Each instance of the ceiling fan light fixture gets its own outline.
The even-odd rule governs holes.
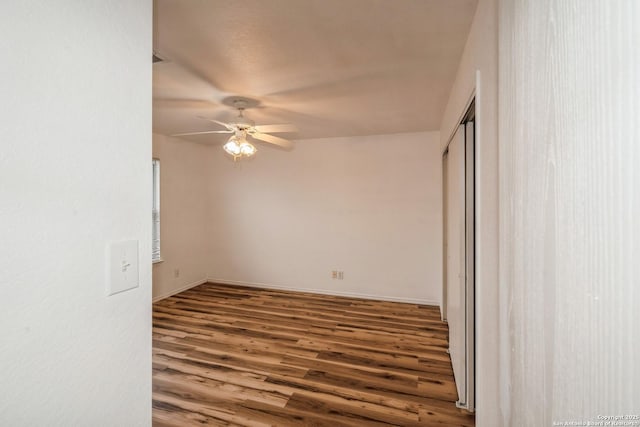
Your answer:
[[[246,141],[244,141],[240,144],[239,148],[242,155],[249,157],[255,154],[257,150],[254,145]]]
[[[234,134],[222,148],[236,160],[237,158],[242,156],[247,157],[253,156],[257,151],[254,145],[253,145],[246,140],[246,134],[240,133],[235,135]]]
[[[250,137],[262,143],[272,144],[287,149],[292,148],[292,142],[280,137],[270,134],[273,133],[286,133],[297,132],[297,128],[289,124],[269,124],[256,126],[254,121],[244,116],[244,111],[248,108],[252,108],[259,105],[259,101],[242,97],[232,96],[222,100],[223,104],[234,107],[237,111],[237,117],[231,121],[225,122],[211,118],[197,116],[201,119],[212,122],[224,127],[226,130],[199,131],[174,134],[170,136],[189,136],[213,134],[231,134],[231,137],[223,144],[223,150],[231,156],[235,162],[242,157],[250,157],[256,154],[257,150],[255,146],[247,140]]]
[[[229,140],[223,147],[223,148],[226,152],[234,157],[234,158],[239,156],[242,155],[240,144],[238,144],[236,136],[232,136]]]

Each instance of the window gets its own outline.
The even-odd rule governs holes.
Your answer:
[[[160,252],[160,179],[160,162],[156,159],[152,159],[153,181],[153,187],[152,192],[153,196],[152,207],[152,261],[153,263],[161,261]]]

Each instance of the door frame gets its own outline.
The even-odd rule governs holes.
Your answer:
[[[476,96],[475,91],[466,106],[459,122],[465,128],[464,157],[465,207],[464,211],[465,219],[464,223],[465,245],[465,299],[465,320],[465,386],[466,396],[459,396],[456,406],[467,410],[471,412],[475,412],[475,337],[476,333],[475,296],[475,276],[477,251],[475,242],[476,228],[476,176],[477,172],[476,163],[476,116]],[[441,315],[443,321],[447,321],[447,284],[448,280],[447,263],[448,242],[447,227],[448,182],[447,178],[449,145],[453,138],[453,133],[442,151],[442,192],[443,236],[442,247],[443,253],[442,262],[443,274]]]

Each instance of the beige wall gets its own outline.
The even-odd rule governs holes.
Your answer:
[[[477,425],[496,427],[503,425],[499,389],[499,378],[509,373],[498,364],[499,352],[499,324],[498,251],[498,118],[497,104],[498,82],[498,38],[497,0],[480,0],[454,85],[444,115],[441,127],[441,148],[445,147],[460,121],[469,101],[475,92],[476,99],[476,384]]]
[[[205,146],[159,135],[154,135],[154,155],[161,159],[161,234],[163,263],[154,265],[154,297],[161,298],[208,279],[216,281],[395,300],[439,304],[441,295],[441,167],[439,159],[439,133],[422,133],[298,141],[291,153],[261,145],[255,159],[233,163],[218,146]],[[331,270],[344,271],[344,280],[331,279]],[[174,278],[175,268],[181,268],[181,278]]]
[[[233,164],[217,146],[210,154],[210,257],[207,265],[209,279],[368,297],[439,304],[441,296],[441,167],[439,159],[439,133],[422,133],[308,140],[298,142],[291,153],[262,147],[253,160]],[[331,280],[331,272],[335,269],[344,271],[344,280]]]
[[[208,190],[210,182],[209,172],[211,165],[208,158],[210,147],[175,138],[153,134],[153,157],[160,159],[161,179],[160,185],[161,223],[161,257],[163,261],[153,265],[153,299],[160,299],[205,281],[207,276],[208,250]]]

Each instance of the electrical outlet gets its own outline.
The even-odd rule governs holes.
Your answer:
[[[180,276],[180,271],[177,267],[174,271],[174,277],[177,278]]]
[[[342,271],[338,271],[338,275],[337,276],[339,277],[337,277],[339,280],[343,280],[344,278],[344,272]]]
[[[338,277],[338,272],[337,270],[333,270],[331,275],[332,279],[337,279]]]

